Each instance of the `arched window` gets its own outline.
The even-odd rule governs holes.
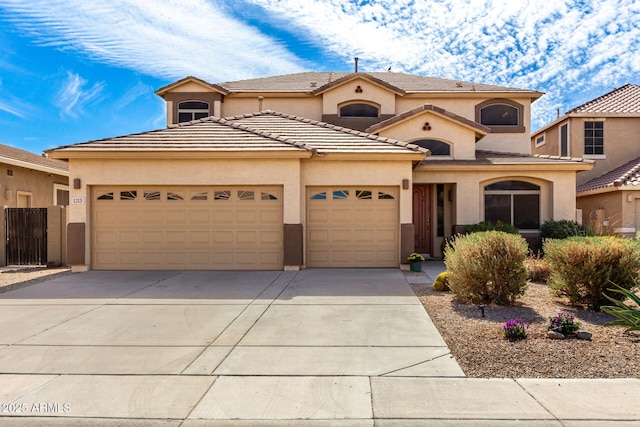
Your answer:
[[[540,187],[534,184],[522,181],[511,180],[513,181],[503,181],[485,186],[484,191],[485,213],[485,220],[494,223],[499,221],[513,225],[520,230],[537,230],[540,226]]]
[[[496,133],[524,132],[524,109],[523,105],[508,99],[493,99],[482,102],[476,106],[476,121],[491,128],[491,132]]]
[[[178,106],[178,123],[187,122],[193,120],[204,118],[209,116],[209,104],[205,102],[199,101],[186,101],[184,102],[180,102]]]
[[[353,103],[340,107],[340,117],[379,117],[379,108],[373,105],[364,103]]]
[[[480,123],[487,126],[518,126],[518,109],[510,105],[502,104],[494,104],[482,108],[480,112]]]
[[[445,142],[433,139],[423,139],[421,140],[413,141],[411,143],[430,150],[432,156],[451,156],[451,146]]]

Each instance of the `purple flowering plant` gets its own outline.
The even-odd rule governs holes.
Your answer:
[[[550,324],[549,325],[548,330],[552,330],[561,333],[565,335],[570,335],[575,333],[580,328],[581,324],[580,322],[575,322],[575,318],[572,314],[563,312],[559,312],[555,317],[550,317],[549,320]]]
[[[503,330],[504,336],[508,339],[513,341],[522,339],[526,339],[527,334],[526,329],[529,327],[525,323],[523,319],[517,318],[519,319],[513,319],[507,320],[503,326]]]

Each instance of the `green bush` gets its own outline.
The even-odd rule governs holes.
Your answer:
[[[497,221],[495,224],[489,221],[485,221],[475,224],[466,225],[464,228],[464,234],[488,231],[500,231],[511,234],[518,234],[518,229],[514,226],[510,224],[501,221]]]
[[[575,221],[565,220],[558,221],[546,221],[540,226],[542,240],[550,238],[555,239],[563,239],[574,236],[592,236],[593,234],[591,228],[585,225],[582,225]]]
[[[545,241],[544,246],[545,257],[551,265],[551,275],[548,282],[557,295],[566,296],[572,304],[586,306],[593,310],[599,310],[602,305],[608,302],[607,296],[619,301],[625,297],[618,293],[606,290],[612,282],[625,289],[631,289],[634,285],[640,271],[640,249],[638,241],[608,236],[596,236],[594,237],[573,237],[561,240],[555,239],[549,239]]]
[[[450,290],[449,285],[449,273],[445,271],[445,272],[440,273],[436,278],[433,285],[433,290],[438,291],[448,291]]]
[[[527,270],[527,274],[528,280],[535,282],[539,282],[546,283],[550,275],[551,271],[551,266],[547,260],[538,256],[529,256],[524,262],[525,267]]]
[[[510,234],[499,231],[488,231],[457,236],[445,250],[445,262],[449,275],[449,287],[459,300],[476,303],[495,303],[499,305],[508,305],[514,302],[517,297],[525,293],[527,282],[527,272],[524,266],[524,260],[527,256],[528,247],[526,241],[518,234]]]

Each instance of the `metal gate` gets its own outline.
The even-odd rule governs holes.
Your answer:
[[[47,208],[5,208],[6,253],[6,265],[47,265]]]

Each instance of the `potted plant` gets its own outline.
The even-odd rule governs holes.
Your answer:
[[[425,260],[424,256],[418,253],[414,252],[407,257],[408,262],[409,260],[410,267],[410,271],[416,272],[420,272],[421,270],[421,262]]]

